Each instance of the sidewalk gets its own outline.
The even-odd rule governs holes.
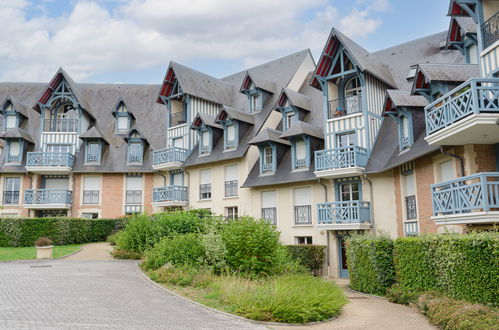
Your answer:
[[[91,260],[95,261],[102,260],[113,260],[113,258],[109,253],[113,248],[110,243],[102,242],[94,243],[85,244],[80,252],[73,254],[63,259],[66,260]]]

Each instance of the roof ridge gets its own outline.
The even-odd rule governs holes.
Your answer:
[[[387,51],[391,49],[400,47],[401,46],[417,42],[421,41],[421,40],[437,36],[437,35],[445,33],[446,34],[447,34],[447,30],[446,30],[439,32],[429,35],[421,37],[407,41],[391,46],[381,49],[375,51],[369,54],[375,54]]]

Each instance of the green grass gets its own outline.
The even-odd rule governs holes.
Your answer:
[[[0,261],[23,260],[36,259],[36,247],[0,247]],[[53,246],[53,258],[59,258],[66,255],[73,253],[77,251],[81,248],[82,244],[75,244],[75,245]]]
[[[278,276],[265,279],[248,279],[237,276],[217,276],[206,272],[171,268],[167,269],[163,268],[149,273],[152,279],[181,294],[210,307],[239,315],[254,320],[293,323],[305,323],[326,320],[338,315],[347,301],[341,289],[332,283],[321,278],[311,276],[307,274],[295,274]]]

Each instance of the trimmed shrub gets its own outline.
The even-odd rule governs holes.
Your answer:
[[[227,250],[221,234],[217,233],[215,229],[211,228],[208,232],[201,237],[201,239],[205,252],[205,260],[207,264],[214,272],[218,274],[227,268],[226,258]]]
[[[114,229],[116,219],[100,219],[92,220],[88,219],[68,218],[63,218],[10,218],[0,219],[0,246],[5,247],[10,247],[33,246],[36,240],[40,237],[46,237],[52,240],[54,245],[61,245],[76,244],[100,241],[105,241],[107,236],[111,234]]]
[[[287,245],[286,247],[289,254],[292,258],[296,259],[299,263],[307,268],[315,274],[319,274],[325,261],[326,255],[326,246],[321,245],[302,244],[298,245]]]
[[[249,217],[241,217],[234,221],[231,221],[224,225],[222,231],[222,237],[226,247],[227,251],[226,257],[228,266],[235,271],[247,274],[258,275],[269,275],[274,274],[281,263],[286,254],[279,241],[279,233],[274,226],[267,221],[260,219],[256,219]]]
[[[393,285],[395,281],[395,274],[393,260],[393,242],[390,238],[383,236],[361,235],[353,235],[347,241],[347,261],[350,277],[350,286],[355,290],[372,294],[380,295],[384,295],[389,287]]]
[[[167,264],[171,264],[175,266],[182,266],[186,265],[193,266],[199,266],[203,261],[205,254],[204,246],[197,235],[191,233],[169,237],[165,237],[152,248],[145,253],[145,259],[143,263],[143,267],[148,270],[155,270]]]
[[[390,302],[407,305],[416,302],[419,296],[420,292],[416,291],[403,287],[398,284],[396,284],[387,290],[386,297]]]
[[[471,233],[464,235],[455,234],[449,235],[429,235],[416,238],[400,238],[394,241],[394,258],[397,282],[404,288],[417,292],[422,292],[432,290],[437,290],[457,299],[499,306],[499,294],[497,282],[499,275],[499,233]]]

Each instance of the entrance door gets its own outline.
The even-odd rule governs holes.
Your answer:
[[[347,260],[346,251],[345,240],[343,236],[338,236],[338,243],[339,249],[338,253],[339,257],[339,272],[340,278],[349,278],[349,276],[347,264]]]

